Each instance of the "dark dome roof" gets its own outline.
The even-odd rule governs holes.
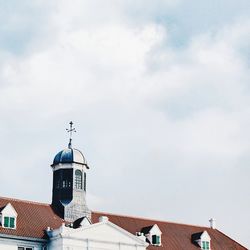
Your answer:
[[[79,164],[84,165],[88,168],[87,162],[81,151],[77,149],[71,148],[66,148],[55,155],[52,166],[54,166],[61,163],[75,163]]]

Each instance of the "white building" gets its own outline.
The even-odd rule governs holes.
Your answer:
[[[79,150],[72,148],[71,138],[68,147],[58,153],[55,157],[52,165],[53,177],[52,204],[46,204],[15,199],[0,197],[0,250],[85,250],[142,250],[147,249],[151,250],[159,248],[169,250],[190,250],[194,249],[231,250],[238,250],[247,249],[215,228],[215,221],[211,220],[211,227],[202,227],[133,217],[103,213],[91,211],[87,206],[86,199],[87,171],[89,168],[83,154]]]

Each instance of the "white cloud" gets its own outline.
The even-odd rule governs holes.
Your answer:
[[[223,25],[212,31],[203,32],[192,37],[187,45],[182,47],[172,46],[171,42],[172,30],[162,22],[156,22],[154,18],[150,18],[156,11],[150,12],[149,17],[138,22],[137,17],[132,17],[130,11],[132,2],[110,1],[110,5],[99,1],[76,1],[72,4],[66,1],[59,1],[48,9],[41,34],[37,33],[29,42],[30,50],[24,54],[5,53],[1,59],[0,82],[0,111],[2,119],[0,135],[3,139],[0,145],[2,152],[10,157],[9,147],[18,152],[11,161],[5,160],[3,165],[9,165],[12,170],[1,168],[1,175],[6,177],[13,174],[13,168],[17,165],[22,167],[16,168],[17,175],[29,180],[35,190],[31,190],[15,177],[16,186],[22,186],[21,198],[31,197],[37,200],[37,193],[42,200],[50,198],[50,187],[46,185],[46,190],[42,193],[39,185],[44,185],[45,180],[33,180],[33,175],[38,173],[51,184],[51,176],[48,164],[52,159],[56,147],[64,143],[62,124],[71,119],[75,120],[80,131],[73,144],[85,150],[87,158],[91,165],[89,185],[91,203],[96,209],[118,211],[133,214],[149,215],[155,210],[154,214],[176,219],[181,218],[187,222],[198,224],[213,212],[220,216],[217,220],[225,221],[228,214],[223,215],[220,211],[235,213],[226,205],[234,188],[241,192],[242,184],[240,179],[247,175],[249,140],[248,132],[249,124],[249,57],[241,51],[248,51],[249,37],[249,20],[237,19],[233,25]],[[218,212],[213,205],[201,208],[191,202],[185,212],[181,209],[194,192],[197,197],[197,203],[201,202],[201,193],[206,192],[211,204],[220,201]],[[144,187],[153,181],[155,182],[150,195],[158,198],[159,204],[147,204]],[[2,192],[10,195],[18,193],[12,188],[8,189],[8,177],[0,185]],[[172,8],[177,8],[180,1],[162,1],[161,6]],[[210,189],[209,181],[205,180],[205,185],[200,179],[204,173],[214,180],[214,186]],[[225,190],[220,190],[221,178],[226,172],[229,176],[225,185]],[[233,187],[229,184],[235,174],[235,169],[239,169],[237,185]],[[243,223],[230,232],[236,236],[241,227],[248,231],[249,226]],[[243,208],[233,207],[241,214],[246,216],[250,203]],[[235,203],[241,204],[245,197],[234,197]],[[144,199],[137,200],[135,189]],[[156,191],[164,187],[164,194]],[[136,6],[142,6],[141,1],[137,1]],[[162,211],[162,207],[166,207],[166,215]],[[23,194],[27,188],[27,194]],[[194,213],[188,213],[193,209]]]

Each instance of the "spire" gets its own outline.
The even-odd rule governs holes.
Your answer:
[[[69,124],[70,126],[70,128],[65,130],[69,133],[70,136],[69,139],[68,149],[69,148],[73,147],[72,146],[72,132],[76,132],[75,128],[73,128],[73,123],[71,120]]]

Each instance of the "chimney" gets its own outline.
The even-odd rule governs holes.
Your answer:
[[[212,218],[209,220],[210,224],[210,228],[215,229],[216,229],[216,220]]]

